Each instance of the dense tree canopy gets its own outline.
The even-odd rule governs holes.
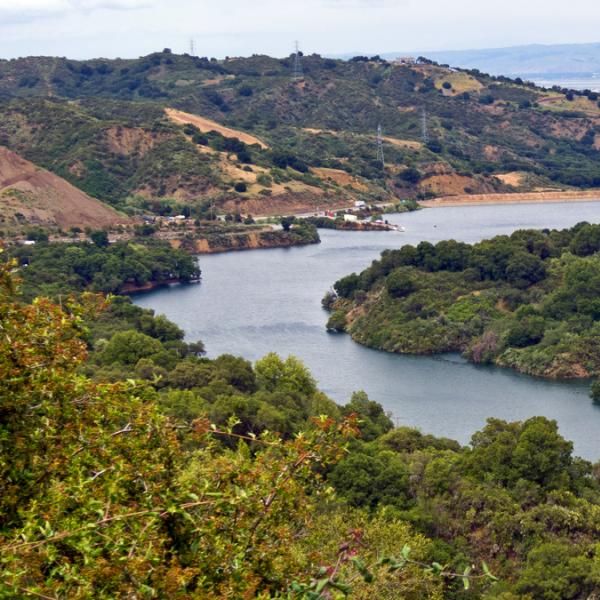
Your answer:
[[[87,295],[57,305],[40,297],[29,304],[15,293],[11,265],[2,265],[0,279],[0,597],[110,598],[131,596],[194,599],[233,597],[318,599],[352,597],[361,598],[550,600],[589,597],[600,585],[597,517],[600,505],[600,469],[572,455],[572,444],[561,437],[555,423],[539,416],[517,424],[492,419],[467,447],[405,427],[395,427],[380,405],[359,391],[342,407],[325,397],[300,360],[269,354],[254,365],[239,357],[202,358],[203,344],[184,342],[184,332],[166,319],[119,296],[111,300]],[[432,247],[424,245],[400,254],[437,264]],[[516,311],[525,328],[544,317],[526,305]],[[491,307],[477,302],[454,306],[455,317]],[[591,260],[567,255],[562,258],[577,282],[576,262]],[[454,266],[468,250],[451,244]],[[449,271],[458,281],[461,271]]]
[[[120,242],[108,245],[97,240],[96,244],[82,243],[58,243],[54,244],[40,243],[33,246],[12,247],[8,254],[17,259],[22,268],[20,274],[23,280],[24,293],[31,298],[39,294],[55,297],[70,291],[89,290],[108,293],[121,291],[125,284],[140,286],[150,283],[157,284],[173,280],[188,281],[199,278],[200,272],[196,261],[189,253],[171,248],[168,243],[145,239],[144,241]]]

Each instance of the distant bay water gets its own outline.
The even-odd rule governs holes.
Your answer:
[[[582,90],[589,89],[593,91],[600,92],[600,74],[588,77],[575,76],[567,76],[558,78],[554,78],[542,75],[538,77],[534,77],[522,76],[523,78],[532,80],[539,86],[550,88],[556,85],[565,88],[577,90]]]

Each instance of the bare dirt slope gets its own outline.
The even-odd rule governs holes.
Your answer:
[[[201,132],[206,133],[211,131],[215,131],[228,138],[235,138],[246,144],[250,145],[257,144],[264,149],[269,148],[266,144],[257,138],[247,133],[229,128],[209,119],[193,114],[170,108],[166,108],[165,112],[172,121],[179,124],[190,124],[196,126]]]
[[[108,206],[86,194],[63,179],[37,166],[4,147],[0,146],[0,225],[6,227],[13,225],[26,224],[52,226],[67,228],[76,226],[103,227],[126,222],[127,218],[121,215]]]

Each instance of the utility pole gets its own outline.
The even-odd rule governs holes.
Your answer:
[[[194,57],[196,56],[195,51],[195,43],[194,38],[190,38],[190,56]]]
[[[424,144],[427,144],[429,140],[428,127],[427,116],[427,112],[425,107],[423,107],[422,110],[422,114],[421,118],[422,122],[422,140]]]
[[[303,78],[302,60],[301,59],[302,56],[300,50],[298,40],[295,43],[295,48],[294,63],[292,79],[297,81]]]
[[[381,124],[379,124],[377,131],[377,161],[381,163],[382,169],[385,169],[385,159],[383,145],[383,133]]]

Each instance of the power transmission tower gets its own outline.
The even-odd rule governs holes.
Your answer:
[[[381,163],[383,169],[385,167],[385,159],[383,145],[383,136],[382,127],[379,123],[377,131],[377,161]]]
[[[429,140],[427,113],[425,106],[424,108],[423,106],[421,120],[422,118],[422,140],[424,144],[427,144]]]
[[[302,59],[301,61],[302,55],[299,46],[299,42],[295,41],[295,52],[294,61],[293,74],[292,78],[297,81],[303,78]]]
[[[195,43],[194,38],[190,38],[190,56],[195,57]]]

